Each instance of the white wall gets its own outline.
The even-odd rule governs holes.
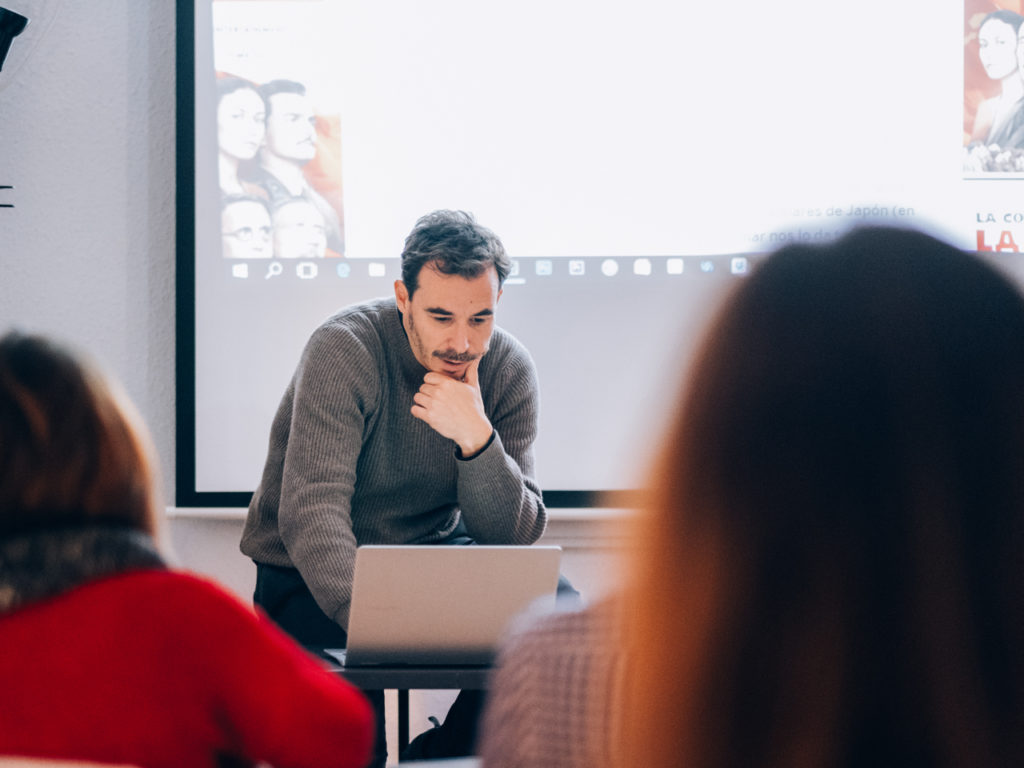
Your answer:
[[[13,185],[0,199],[16,207],[0,209],[0,329],[17,326],[56,335],[85,349],[122,382],[150,425],[160,455],[168,502],[172,500],[174,441],[174,161],[175,79],[174,2],[170,0],[65,0],[28,60],[0,95],[0,185]],[[33,8],[43,11],[50,2],[22,2],[33,25]]]

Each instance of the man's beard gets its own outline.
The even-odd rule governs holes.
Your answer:
[[[477,355],[467,352],[459,353],[452,349],[447,350],[439,350],[431,353],[432,357],[438,358],[446,362],[453,363],[469,363],[478,358]]]
[[[407,335],[415,355],[424,367],[430,368],[423,362],[435,358],[446,362],[459,364],[473,362],[487,352],[487,345],[479,356],[470,352],[457,352],[453,349],[428,351],[417,331],[411,311],[408,315],[408,324]]]

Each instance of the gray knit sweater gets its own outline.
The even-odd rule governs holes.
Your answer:
[[[347,629],[356,545],[431,543],[453,532],[461,519],[470,536],[482,544],[531,544],[543,534],[547,516],[534,475],[533,443],[537,432],[538,388],[535,367],[525,347],[498,327],[479,366],[479,382],[486,413],[497,433],[488,447],[470,460],[458,459],[454,443],[411,415],[410,409],[426,371],[412,353],[393,297],[345,308],[321,325],[310,338],[274,418],[263,476],[249,507],[241,543],[242,552],[260,563],[297,568],[323,611]]]

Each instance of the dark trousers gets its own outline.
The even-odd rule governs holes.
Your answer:
[[[302,645],[317,655],[323,648],[343,648],[347,646],[347,633],[320,609],[297,570],[293,568],[285,568],[256,562],[257,574],[254,596],[254,603],[263,609],[275,623]],[[370,701],[375,713],[376,725],[376,735],[373,761],[369,764],[374,768],[382,768],[386,765],[387,751],[384,712],[384,694],[382,690],[363,691]]]
[[[299,573],[296,569],[257,563],[257,576],[254,600],[281,628],[304,646],[317,653],[324,648],[342,648],[347,646],[347,633],[320,609]],[[475,747],[478,721],[485,702],[485,692],[465,690],[458,694],[442,724],[427,731],[413,740],[399,759],[429,759],[472,755]],[[387,753],[383,690],[364,691],[373,706],[376,717],[376,742],[371,768],[383,768],[386,763]],[[559,576],[558,599],[579,599],[579,594],[564,576]],[[455,536],[441,543],[449,545],[475,543],[467,536]]]

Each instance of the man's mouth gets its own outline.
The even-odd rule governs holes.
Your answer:
[[[462,378],[469,364],[476,358],[472,355],[449,357],[438,355],[434,356],[440,361],[441,365],[439,372],[454,378]]]
[[[450,365],[460,365],[472,362],[478,357],[470,352],[462,353],[457,353],[451,352],[447,354],[439,352],[434,352],[432,356],[439,359],[443,362]]]

